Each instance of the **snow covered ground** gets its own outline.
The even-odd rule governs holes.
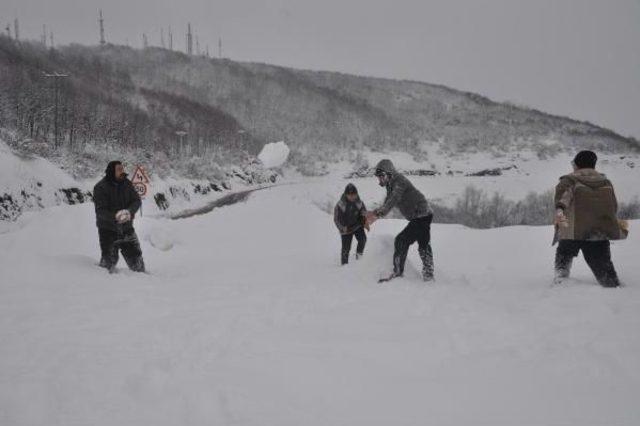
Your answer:
[[[482,153],[445,156],[437,153],[427,154],[427,160],[417,161],[407,153],[397,152],[364,152],[363,156],[370,167],[374,167],[377,162],[384,158],[392,159],[397,168],[403,170],[431,170],[439,172],[434,176],[411,176],[411,180],[431,199],[444,204],[451,204],[462,194],[465,188],[471,185],[490,193],[497,192],[514,201],[522,200],[529,192],[543,193],[555,187],[558,182],[559,177],[572,171],[571,162],[575,153],[559,153],[553,157],[541,159],[534,152],[528,151],[506,153],[501,158]],[[636,154],[621,155],[600,153],[597,168],[600,172],[605,173],[613,183],[619,200],[629,202],[640,195],[640,157]],[[377,186],[376,180],[369,178],[351,179],[358,186],[373,192]],[[466,176],[475,173],[496,168],[501,169],[502,174],[498,176]],[[336,163],[330,171],[333,175],[343,173],[348,166],[342,163]]]
[[[629,240],[612,245],[614,260],[626,288],[602,289],[595,282],[581,259],[576,262],[572,281],[560,287],[551,287],[551,228],[518,227],[476,231],[455,225],[434,225],[433,236],[437,283],[426,285],[418,279],[419,258],[412,247],[406,278],[384,285],[375,283],[379,276],[390,271],[393,237],[405,224],[399,220],[378,221],[373,227],[364,259],[339,268],[339,238],[329,215],[316,206],[345,185],[341,181],[317,180],[307,184],[287,185],[253,193],[247,201],[178,221],[144,215],[136,223],[150,275],[124,271],[112,276],[97,267],[98,247],[92,205],[61,206],[22,215],[11,232],[0,235],[0,424],[5,425],[457,425],[638,425],[640,418],[637,396],[640,391],[640,241],[633,230]],[[382,198],[382,189],[366,183],[365,199]]]

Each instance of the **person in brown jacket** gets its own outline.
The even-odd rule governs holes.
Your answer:
[[[556,215],[555,219],[556,235],[554,242],[559,240],[555,260],[555,282],[559,283],[569,276],[573,259],[581,250],[585,260],[600,284],[604,287],[616,287],[620,285],[618,277],[611,259],[610,240],[624,239],[617,217],[617,201],[612,183],[602,174],[595,170],[597,155],[591,151],[580,151],[573,160],[574,172],[561,177],[555,191],[555,199]]]

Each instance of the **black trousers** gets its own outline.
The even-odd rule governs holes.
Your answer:
[[[430,228],[433,216],[428,216],[410,220],[407,226],[399,233],[395,239],[395,248],[393,260],[394,275],[403,275],[409,247],[415,242],[418,241],[418,248],[420,257],[423,263],[423,278],[428,279],[433,278],[434,268],[433,259],[433,255],[430,243]]]
[[[130,270],[140,272],[144,272],[145,268],[139,241],[134,229],[131,228],[120,231],[98,228],[100,246],[101,250],[101,258],[100,265],[108,269],[114,268],[119,259],[120,250]]]
[[[341,257],[341,264],[347,264],[351,248],[352,242],[353,237],[355,236],[357,243],[356,253],[360,255],[363,253],[366,243],[367,238],[364,230],[362,227],[351,233],[341,235],[342,242]]]
[[[594,274],[599,283],[605,287],[615,287],[619,286],[619,280],[611,259],[610,242],[606,241],[560,240],[556,251],[555,264],[556,276],[563,278],[569,276],[573,258],[577,257],[581,250],[586,262]]]

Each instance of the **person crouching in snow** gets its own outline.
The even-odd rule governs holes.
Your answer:
[[[118,251],[121,251],[129,268],[134,271],[141,272],[146,271],[139,242],[133,226],[133,221],[135,214],[141,206],[141,199],[128,178],[120,161],[112,161],[106,166],[105,177],[96,184],[93,191],[93,201],[95,205],[96,223],[98,229],[101,252],[100,266],[106,268],[111,272],[115,272],[115,267],[118,261]]]
[[[360,199],[356,188],[353,184],[349,183],[346,187],[344,192],[334,209],[334,221],[341,235],[342,244],[341,253],[341,264],[343,265],[348,263],[349,256],[353,237],[357,239],[356,258],[362,256],[367,239],[364,229],[366,225],[365,220],[366,208],[364,204]]]
[[[586,261],[599,283],[604,287],[618,287],[620,283],[611,259],[610,240],[626,239],[627,230],[624,221],[617,220],[617,201],[612,183],[602,174],[595,170],[597,155],[591,151],[580,151],[573,160],[574,172],[561,177],[555,191],[556,216],[554,221],[556,228],[554,243],[559,240],[555,260],[555,282],[560,283],[569,276],[573,259],[581,250]]]

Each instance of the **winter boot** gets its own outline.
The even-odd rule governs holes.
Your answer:
[[[434,281],[434,271],[433,258],[432,251],[430,245],[425,249],[419,249],[419,254],[423,264],[422,275],[423,280],[426,282]]]
[[[557,256],[556,259],[554,279],[554,284],[560,284],[566,279],[570,276],[570,272],[572,264],[573,258],[569,258]]]

